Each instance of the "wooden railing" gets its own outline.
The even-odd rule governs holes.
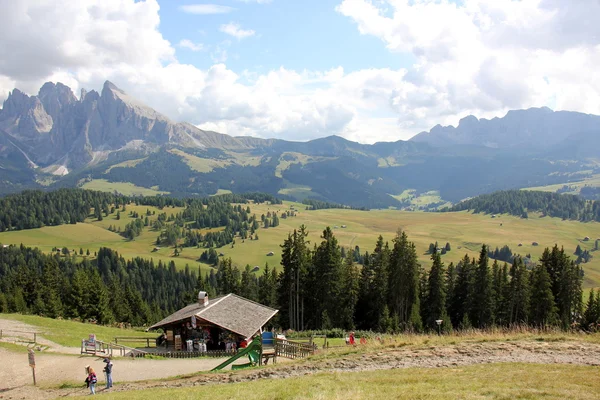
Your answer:
[[[15,337],[20,339],[24,339],[26,338],[19,334],[25,334],[32,337],[32,341],[27,341],[30,343],[37,343],[37,332],[27,331],[12,330],[0,329],[0,338],[1,340],[4,336],[11,337]],[[18,335],[12,335],[16,333]]]
[[[146,343],[146,348],[156,347],[156,338],[150,337],[114,337],[114,341],[116,345],[120,342],[125,343]]]
[[[81,354],[89,354],[107,356],[113,357],[118,355],[122,357],[126,356],[135,357],[146,357],[147,352],[126,346],[108,342],[104,342],[99,340],[91,341],[82,338],[81,349]]]
[[[300,358],[304,358],[314,354],[317,348],[317,346],[313,344],[309,344],[297,342],[281,339],[275,339],[275,352],[277,357],[281,356],[284,357],[293,359]]]
[[[231,357],[237,353],[232,352],[228,352],[224,350],[210,350],[205,352],[197,351],[169,351],[153,353],[155,355],[164,357],[169,358],[186,358],[207,357],[218,358],[227,357]]]

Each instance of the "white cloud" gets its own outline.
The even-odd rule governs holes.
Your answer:
[[[220,31],[236,38],[240,40],[247,37],[254,36],[256,31],[252,30],[246,30],[242,29],[240,25],[231,21],[230,23],[221,25],[220,27]]]
[[[411,53],[418,61],[395,88],[391,99],[391,105],[397,113],[402,127],[412,126],[416,129],[424,129],[436,123],[456,123],[460,117],[473,113],[481,117],[499,115],[512,108],[522,108],[552,104],[558,109],[569,109],[587,112],[596,112],[600,106],[600,88],[593,65],[600,57],[600,26],[593,17],[600,15],[600,2],[593,0],[566,2],[558,0],[465,0],[458,4],[445,0],[389,0],[376,3],[366,0],[343,0],[337,8],[338,12],[354,21],[361,33],[379,38],[391,52]]]
[[[349,72],[340,67],[325,71],[299,71],[283,68],[262,73],[255,71],[234,72],[224,64],[231,41],[224,41],[209,49],[215,64],[207,70],[180,63],[175,56],[175,46],[165,40],[159,30],[159,8],[156,0],[82,1],[21,0],[3,4],[0,25],[0,101],[14,86],[34,94],[46,80],[60,81],[74,88],[99,89],[106,78],[171,118],[229,134],[304,140],[334,134],[363,142],[407,138],[438,123],[455,123],[470,112],[480,117],[491,117],[504,113],[507,109],[543,105],[552,102],[557,108],[597,113],[600,108],[600,74],[595,73],[600,63],[599,24],[591,23],[592,16],[600,14],[597,0],[580,0],[567,6],[558,0],[467,0],[459,6],[444,0],[389,0],[377,3],[361,0],[343,0],[337,10],[355,23],[362,34],[376,36],[392,52],[414,54],[416,64],[408,69],[375,68]],[[184,39],[176,45],[193,50],[201,45]]]
[[[272,2],[272,0],[236,0],[238,1],[246,3],[253,3],[264,4],[268,4]]]
[[[185,13],[201,15],[220,14],[230,13],[235,10],[235,8],[228,6],[212,4],[192,4],[186,5],[179,6],[179,9]]]
[[[186,48],[192,51],[197,52],[204,50],[204,47],[202,43],[195,43],[188,39],[183,39],[179,42],[178,46],[182,48]]]

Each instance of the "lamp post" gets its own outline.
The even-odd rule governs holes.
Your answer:
[[[441,335],[441,325],[443,322],[443,320],[439,319],[435,321],[438,327],[438,335]]]

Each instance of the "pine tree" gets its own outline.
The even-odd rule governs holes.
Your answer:
[[[51,318],[63,317],[63,306],[61,298],[61,292],[63,285],[61,281],[62,274],[55,259],[50,259],[44,264],[44,268],[42,274],[42,280],[44,284],[41,291],[42,309],[43,314]]]
[[[375,248],[372,254],[372,258],[371,262],[374,274],[373,279],[373,286],[376,290],[370,294],[374,299],[372,303],[373,311],[379,321],[383,312],[383,310],[387,307],[388,297],[389,272],[390,256],[390,252],[387,243],[384,244],[383,237],[380,235],[377,240]]]
[[[355,328],[354,316],[358,299],[359,272],[353,262],[352,254],[349,253],[345,259],[342,268],[341,274],[342,282],[338,296],[340,318],[339,319],[341,323],[340,327],[344,329],[351,330]]]
[[[241,279],[241,296],[253,301],[258,301],[258,288],[256,280],[253,274],[252,274],[250,265],[247,264],[242,274]]]
[[[421,322],[416,322],[415,315],[420,315],[419,281],[420,275],[420,266],[418,262],[415,244],[410,242],[405,232],[398,231],[393,241],[394,245],[390,257],[389,266],[388,301],[391,317],[397,319],[401,325],[410,329],[411,320],[421,326]]]
[[[363,257],[363,265],[360,272],[358,290],[358,302],[355,313],[355,320],[358,328],[366,330],[371,329],[377,325],[378,317],[374,312],[372,292],[376,290],[373,285],[375,273],[371,264],[371,256],[367,251]]]
[[[557,318],[557,311],[553,294],[552,294],[550,277],[545,267],[541,266],[536,266],[531,275],[531,294],[529,323],[542,328],[555,323]]]
[[[587,304],[585,309],[583,321],[584,321],[584,328],[589,329],[595,324],[597,323],[600,316],[596,315],[597,308],[596,305],[596,298],[594,289],[592,288],[590,291]],[[599,299],[600,301],[600,296]]]
[[[494,301],[489,266],[488,264],[489,260],[487,247],[482,245],[480,256],[475,274],[475,278],[474,282],[475,286],[474,291],[474,299],[471,311],[470,319],[474,326],[481,328],[489,326],[493,323],[494,317],[493,313],[494,307]]]
[[[342,262],[339,245],[331,229],[328,226],[323,232],[322,237],[322,241],[315,251],[312,261],[313,270],[311,282],[311,289],[313,292],[311,308],[316,316],[321,318],[321,324],[325,319],[325,314],[335,326],[339,323],[338,303],[335,294],[339,293],[341,269]]]
[[[282,250],[282,258],[281,263],[283,269],[278,292],[278,302],[281,309],[280,322],[294,330],[303,330],[305,322],[305,316],[313,316],[313,324],[317,323],[316,319],[320,318],[318,314],[305,313],[305,307],[311,308],[315,303],[312,292],[308,292],[307,288],[310,279],[317,280],[314,276],[308,277],[309,273],[308,269],[311,257],[307,239],[308,233],[305,226],[301,225],[299,230],[294,230],[293,234],[288,235],[288,237],[281,246]],[[309,299],[305,299],[309,293],[311,295]]]
[[[451,303],[449,304],[450,316],[453,326],[459,327],[463,321],[468,320],[471,311],[474,282],[474,268],[468,255],[465,255],[457,266],[457,277],[453,292],[449,296]]]
[[[451,327],[451,322],[447,314],[446,307],[446,300],[445,273],[444,266],[438,253],[434,253],[431,257],[433,264],[429,273],[428,278],[426,300],[424,304],[424,324],[426,328],[431,331],[435,331],[439,328],[435,320],[442,320],[444,331]]]
[[[530,298],[530,292],[528,272],[521,258],[519,257],[515,257],[510,272],[511,279],[510,284],[510,301],[509,324],[517,324],[526,323],[529,314]]]
[[[275,269],[271,270],[267,262],[260,280],[258,292],[258,301],[262,304],[271,307],[276,307],[276,294],[277,277]]]

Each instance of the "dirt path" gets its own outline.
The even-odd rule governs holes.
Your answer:
[[[163,360],[118,358],[114,360],[113,379],[117,382],[125,382],[163,378],[194,373],[200,371],[210,370],[222,362],[224,358],[206,359],[173,359]],[[61,355],[41,352],[36,354],[36,376],[38,384],[45,386],[57,385],[63,382],[82,382],[82,388],[85,377],[84,367],[89,364],[96,370],[99,380],[99,387],[104,383],[104,377],[102,371],[104,365],[100,357]],[[13,352],[0,348],[0,398],[20,398],[14,396],[32,382],[32,373],[28,363],[28,358],[26,353]],[[70,392],[78,392],[72,388]]]
[[[519,341],[521,342],[467,343],[448,346],[416,349],[384,350],[375,353],[350,355],[336,358],[317,360],[306,360],[258,369],[245,370],[234,373],[204,374],[192,377],[165,381],[135,382],[125,382],[115,370],[116,378],[119,382],[112,391],[123,391],[172,387],[186,387],[202,385],[249,381],[260,379],[279,379],[322,372],[341,372],[382,370],[415,367],[430,368],[464,366],[478,364],[509,362],[553,364],[571,364],[600,366],[600,345],[580,342],[541,342]],[[136,360],[129,366],[119,367],[119,374],[128,369],[133,369],[123,376],[134,377],[139,380],[149,379],[149,374],[153,377],[178,375],[166,361],[158,361],[154,364],[145,364],[148,360],[142,361]],[[19,398],[34,395],[38,398],[52,398],[86,394],[82,391],[73,389],[51,389],[39,391],[30,387],[23,387],[10,391],[0,392],[0,398]],[[176,364],[191,365],[194,360],[173,360]],[[78,367],[77,376],[81,376],[82,367]],[[133,371],[138,364],[144,367]],[[46,355],[50,358],[59,356]],[[158,372],[152,370],[159,367]],[[4,381],[0,374],[0,382]],[[195,370],[201,369],[196,365]]]
[[[46,339],[42,336],[43,332],[39,328],[19,321],[7,319],[0,319],[0,328],[3,332],[3,336],[0,341],[17,344],[26,345],[33,339],[33,332],[37,333],[36,343],[44,348],[44,351],[65,354],[80,354],[80,349],[78,348],[66,347]]]

